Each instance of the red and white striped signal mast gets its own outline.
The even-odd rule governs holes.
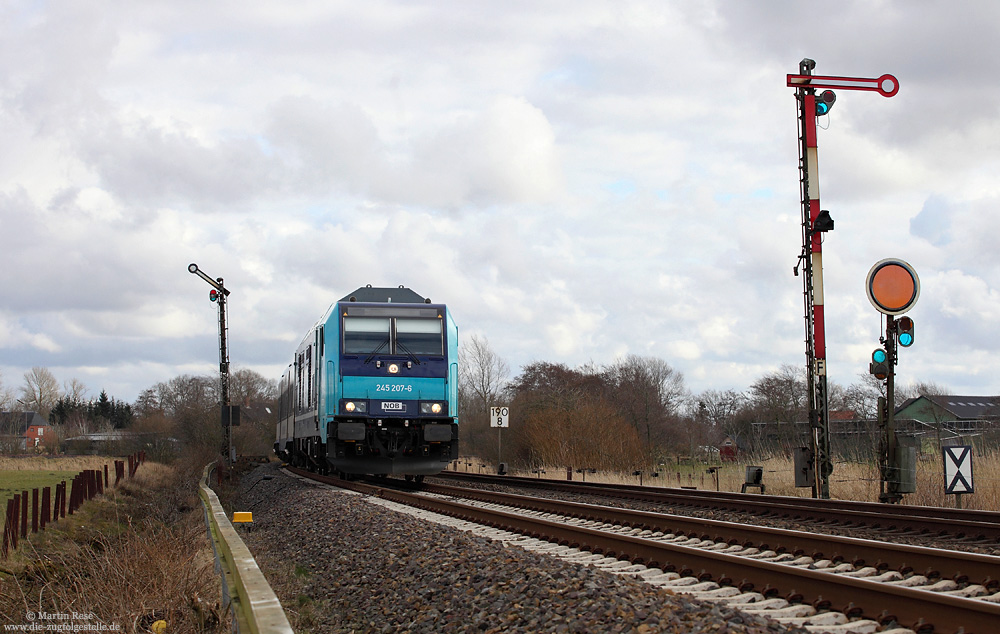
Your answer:
[[[835,228],[830,213],[820,208],[817,143],[817,118],[828,114],[836,100],[836,93],[831,89],[879,92],[883,97],[892,97],[898,92],[899,84],[895,77],[887,74],[876,78],[862,78],[812,75],[816,62],[810,59],[802,59],[797,75],[787,75],[787,86],[795,88],[798,105],[800,189],[802,205],[802,250],[793,272],[798,275],[800,264],[804,270],[803,280],[806,332],[807,382],[810,399],[809,419],[811,428],[814,474],[813,497],[829,499],[829,476],[833,470],[830,446],[822,259],[822,234]],[[826,89],[817,95],[816,89]]]

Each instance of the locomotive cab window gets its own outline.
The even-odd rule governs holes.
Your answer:
[[[415,355],[443,355],[442,322],[437,319],[408,319],[398,318],[395,320],[396,326],[396,339],[397,347],[403,352],[408,352]]]
[[[344,343],[343,354],[369,354],[377,352],[389,352],[390,328],[390,318],[345,317],[343,328]]]
[[[386,354],[403,355],[439,356],[444,354],[443,320],[436,318],[371,317],[354,317],[344,316],[343,321],[343,354],[354,355]]]

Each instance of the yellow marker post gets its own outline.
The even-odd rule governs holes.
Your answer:
[[[253,523],[252,512],[234,512],[232,521],[235,525],[235,523]]]

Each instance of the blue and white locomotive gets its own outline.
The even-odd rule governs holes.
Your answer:
[[[433,304],[408,288],[374,288],[369,285],[334,303],[323,318],[307,333],[280,382],[279,415],[274,452],[293,465],[323,472],[333,471],[345,474],[400,474],[409,477],[439,473],[458,455],[458,334],[457,327],[445,304]]]

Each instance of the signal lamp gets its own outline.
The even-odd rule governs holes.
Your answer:
[[[872,361],[870,365],[870,373],[878,379],[884,379],[889,375],[888,359],[886,351],[881,348],[877,348],[871,355]]]
[[[834,222],[828,210],[821,210],[813,222],[812,234],[831,231],[834,229]]]
[[[816,97],[815,107],[816,111],[816,116],[822,116],[828,114],[836,100],[836,94],[831,90],[825,90]]]
[[[209,296],[211,301],[216,302],[218,299],[219,294],[217,290],[213,289],[209,291]]]
[[[902,317],[897,321],[898,337],[898,341],[901,346],[908,347],[914,343],[914,323],[912,319],[908,317]]]

